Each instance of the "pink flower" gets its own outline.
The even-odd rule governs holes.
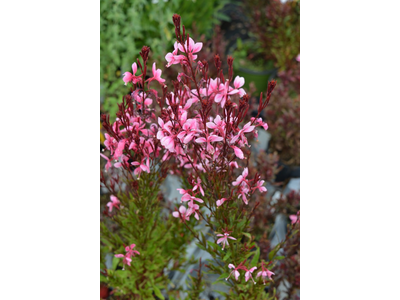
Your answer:
[[[111,201],[107,203],[107,205],[109,208],[109,212],[112,212],[112,208],[114,207],[118,209],[119,209],[119,207],[120,201],[115,196],[111,195],[110,197]]]
[[[221,83],[219,87],[220,92],[216,95],[214,101],[217,103],[221,103],[221,107],[223,108],[225,104],[227,96],[229,98],[230,95],[233,95],[239,93],[239,90],[235,89],[233,89],[230,87],[229,86],[229,82],[228,80],[225,84],[225,85]]]
[[[131,258],[126,256],[122,254],[116,254],[115,257],[120,258],[124,258],[123,261],[123,269],[121,270],[126,270],[124,269],[126,264],[129,266],[131,266],[131,262],[132,260]]]
[[[295,224],[297,222],[299,223],[300,221],[298,217],[298,215],[290,215],[289,217],[291,221],[291,224]]]
[[[252,189],[254,190],[259,189],[260,192],[267,192],[267,189],[263,186],[264,182],[264,180],[259,181],[261,180],[259,180],[256,184],[256,186]]]
[[[193,199],[194,200],[198,202],[201,203],[205,202],[202,199],[198,198],[195,197],[190,195],[187,193],[182,196],[181,201],[186,202],[186,201],[190,201],[190,203],[193,203]]]
[[[183,124],[181,132],[177,135],[177,139],[178,138],[185,144],[189,143],[194,137],[197,131],[197,126],[198,128],[197,121],[194,119],[189,119]],[[191,103],[190,98],[188,102]]]
[[[111,154],[113,154],[116,147],[117,147],[118,143],[114,137],[112,137],[107,133],[105,133],[105,136],[106,140],[104,141],[104,145],[105,145],[107,149],[111,151]]]
[[[172,213],[173,217],[178,218],[179,218],[184,222],[185,220],[189,220],[190,212],[190,208],[188,211],[184,206],[180,206],[179,209],[179,211],[176,211]]]
[[[137,76],[135,76],[135,74],[137,71],[137,67],[136,63],[133,63],[132,66],[133,74],[129,72],[126,72],[122,75],[124,75],[123,80],[125,83],[125,85],[130,82],[134,83],[134,84],[140,81],[141,79],[141,75]]]
[[[244,181],[245,183],[246,179],[246,178],[248,174],[248,168],[245,168],[242,173],[243,174],[239,176],[232,184],[233,186],[237,186],[238,185]]]
[[[165,57],[165,58],[167,61],[168,62],[167,67],[169,67],[173,64],[179,64],[183,62],[186,58],[184,55],[177,55],[178,53],[178,44],[176,41],[174,44],[174,50],[172,53],[168,53]]]
[[[221,199],[216,201],[216,203],[217,207],[221,206],[227,199],[225,198],[221,198]]]
[[[203,197],[204,195],[204,191],[202,187],[201,186],[201,180],[198,176],[197,178],[197,182],[193,189],[194,192],[198,187],[201,193]]]
[[[207,151],[211,153],[211,154],[214,153],[214,149],[212,145],[211,146],[211,142],[216,142],[225,140],[224,139],[224,138],[214,135],[210,135],[205,138],[204,137],[198,138],[195,141],[198,143],[207,143],[207,148],[206,146]]]
[[[225,245],[229,245],[228,238],[231,239],[236,240],[236,238],[229,236],[229,234],[225,232],[224,234],[217,234],[217,236],[222,236],[222,238],[220,238],[217,240],[217,244],[218,244],[222,243],[223,247],[222,250],[224,250],[225,246]]]
[[[218,131],[220,135],[224,137],[225,135],[225,129],[226,123],[221,119],[220,115],[217,115],[213,122],[207,122],[206,125],[208,128],[213,129],[214,129],[214,134],[217,130]]]
[[[125,255],[121,254],[116,254],[115,257],[120,258],[124,258],[123,261],[123,271],[126,264],[131,267],[131,261],[132,261],[131,257],[133,256],[134,258],[135,254],[141,255],[140,254],[138,251],[132,249],[136,246],[135,244],[131,244],[130,246],[125,247],[125,251],[127,252]]]
[[[134,258],[135,254],[139,255],[141,254],[137,251],[132,249],[135,248],[136,245],[135,244],[131,244],[130,246],[125,247],[125,249],[126,253],[127,251],[126,256],[131,257],[133,256]]]
[[[156,64],[154,61],[152,68],[153,77],[148,79],[147,81],[150,82],[154,80],[158,81],[161,85],[162,84],[165,82],[165,79],[162,79],[161,76],[162,70],[160,69],[156,69]]]
[[[262,126],[264,129],[265,130],[269,129],[268,128],[268,124],[267,123],[262,121],[262,118],[259,118],[255,120],[254,116],[252,119],[251,117],[251,121],[254,122],[254,121],[258,123],[258,126]]]
[[[240,274],[237,270],[239,269],[241,265],[240,265],[237,267],[236,268],[233,264],[229,264],[228,266],[230,269],[234,269],[230,274],[226,280],[228,280],[232,274],[233,273],[234,273],[235,279],[238,280]]]
[[[194,55],[194,53],[196,53],[200,51],[202,49],[203,43],[199,42],[200,43],[195,43],[192,38],[189,37],[189,47],[187,47],[187,41],[185,41],[184,46],[183,48],[181,44],[178,44],[178,47],[181,52],[187,52],[190,59],[193,60],[197,59],[197,55]]]
[[[106,171],[107,173],[109,169],[112,165],[110,159],[106,156],[101,153],[100,152],[101,157],[102,157],[107,160],[107,162],[105,166]]]
[[[239,96],[242,97],[244,97],[242,96],[246,94],[246,93],[243,88],[241,88],[244,84],[245,83],[245,79],[243,77],[237,76],[236,77],[234,81],[234,84],[235,90],[236,88],[239,92]]]
[[[134,174],[138,176],[140,176],[140,175],[142,171],[147,171],[145,172],[150,173],[150,159],[148,159],[146,160],[146,164],[144,163],[145,159],[146,158],[143,158],[141,163],[137,162],[132,162],[131,164],[135,166],[140,166],[134,170]]]
[[[256,277],[257,278],[261,276],[262,276],[264,284],[265,286],[265,280],[268,276],[269,279],[271,279],[272,275],[276,275],[274,273],[270,271],[266,268],[264,268],[264,262],[262,262],[262,271],[258,272],[258,273]]]
[[[297,58],[296,56],[296,61],[300,62],[300,54],[298,54]]]
[[[250,277],[253,281],[255,285],[256,283],[253,278],[251,274],[254,273],[252,272],[258,268],[256,267],[254,267],[252,268],[245,273],[245,281],[247,282],[249,279]]]

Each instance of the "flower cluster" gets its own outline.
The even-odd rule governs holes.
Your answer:
[[[240,274],[238,270],[244,270],[245,272],[245,280],[246,282],[251,278],[255,285],[256,283],[252,277],[252,273],[257,269],[257,267],[253,267],[249,269],[245,266],[244,265],[245,262],[241,262],[236,268],[232,263],[227,266],[231,269],[233,269],[230,274],[226,279],[227,280],[229,279],[232,274],[234,274],[236,281],[239,278]],[[256,278],[260,277],[260,275],[263,279],[264,286],[265,284],[265,280],[268,276],[269,279],[271,279],[272,275],[276,275],[265,267],[264,266],[264,261],[263,261],[261,266],[262,270],[258,272]]]
[[[160,70],[153,64],[151,77],[146,79],[149,48],[144,46],[140,54],[142,61],[138,60],[132,66],[132,72],[126,72],[122,79],[125,84],[131,86],[131,92],[122,99],[115,123],[111,124],[107,116],[102,116],[103,126],[106,131],[105,147],[109,154],[100,154],[107,162],[105,168],[107,172],[114,167],[130,178],[133,189],[138,186],[137,180],[143,183],[149,177],[149,184],[153,184],[167,172],[180,175],[184,183],[184,188],[179,189],[182,205],[171,214],[179,220],[194,233],[187,223],[193,217],[199,221],[201,216],[213,230],[218,232],[220,228],[229,228],[233,231],[224,230],[217,234],[217,244],[222,244],[222,250],[229,246],[228,239],[237,240],[229,235],[234,231],[234,235],[244,232],[249,222],[249,214],[245,211],[250,203],[251,197],[257,190],[262,193],[267,191],[259,173],[249,170],[249,138],[258,136],[257,127],[268,129],[268,124],[260,118],[261,111],[267,106],[276,85],[275,81],[269,82],[265,100],[260,96],[259,106],[257,115],[250,119],[248,115],[249,97],[242,87],[245,81],[241,76],[233,77],[233,58],[228,58],[228,77],[224,76],[221,68],[222,62],[217,54],[214,59],[218,76],[211,79],[208,75],[208,63],[204,61],[197,61],[197,54],[202,48],[202,43],[197,43],[190,37],[180,33],[180,19],[174,14],[174,21],[177,39],[172,52],[166,55],[167,66],[180,65],[182,69],[173,83],[173,90],[168,90]],[[248,268],[242,263],[237,267],[229,263],[229,268],[234,269],[227,279],[233,274],[238,280],[240,270],[244,270],[246,282],[250,279],[255,283],[252,274],[257,267]],[[123,264],[130,266],[132,255],[139,254],[132,245],[125,248],[126,254],[118,254],[114,256],[124,258]],[[119,209],[119,200],[113,195],[108,205],[111,213],[113,207]],[[242,248],[249,253],[254,241]],[[158,92],[152,85],[158,82]],[[137,75],[140,68],[141,74]]]
[[[241,262],[236,268],[233,264],[229,264],[228,267],[231,269],[233,269],[230,274],[226,279],[227,280],[229,279],[232,274],[234,274],[236,281],[239,278],[240,274],[238,270],[244,270],[245,272],[245,280],[246,282],[251,278],[254,284],[256,284],[252,276],[252,274],[257,268],[258,267],[253,267],[249,269],[246,269],[248,268],[244,266],[244,262]]]

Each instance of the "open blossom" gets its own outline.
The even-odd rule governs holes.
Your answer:
[[[252,122],[255,122],[259,125],[257,126],[261,126],[265,129],[263,130],[267,130],[268,129],[268,125],[267,123],[262,121],[262,118],[257,118],[256,120],[253,116],[251,119]]]
[[[167,61],[168,62],[167,67],[169,67],[174,64],[179,64],[183,62],[187,58],[183,55],[178,55],[178,44],[176,41],[174,44],[174,50],[172,53],[168,53],[165,57],[165,58]]]
[[[254,190],[258,189],[261,192],[267,192],[267,189],[263,186],[264,182],[264,180],[259,180],[258,182],[257,180],[256,186],[252,189]]]
[[[225,246],[225,245],[229,245],[228,238],[234,240],[236,240],[236,238],[229,236],[228,232],[223,234],[217,234],[217,236],[222,237],[217,240],[217,244],[218,244],[222,243],[223,247],[222,250],[224,250]]]
[[[243,77],[237,76],[236,77],[234,81],[234,84],[235,90],[236,88],[239,92],[239,96],[242,97],[244,97],[242,96],[246,94],[246,93],[243,88],[241,88],[244,84],[245,83],[245,79]]]
[[[221,119],[220,115],[217,115],[215,119],[213,121],[205,123],[208,128],[215,130],[213,131],[216,132],[218,131],[221,136],[224,137],[225,135],[225,130],[226,122]]]
[[[120,202],[117,197],[116,197],[113,195],[110,196],[111,201],[107,203],[107,205],[109,208],[109,212],[112,212],[113,207],[117,208],[118,210],[119,208],[119,206]]]
[[[140,166],[134,170],[134,174],[138,176],[140,176],[140,175],[142,171],[147,171],[145,172],[150,173],[150,159],[146,159],[146,163],[144,163],[145,159],[144,157],[141,163],[137,162],[132,162],[131,164],[135,166]]]
[[[137,76],[135,75],[137,71],[137,64],[135,63],[132,64],[132,69],[133,73],[127,72],[124,73],[123,81],[125,82],[125,85],[130,82],[134,83],[134,84],[140,81],[141,79],[141,75]]]
[[[214,153],[214,148],[211,144],[211,142],[214,142],[223,141],[223,138],[215,135],[208,135],[206,138],[202,137],[196,139],[195,141],[198,143],[207,143],[207,145],[206,150],[211,153]]]
[[[266,268],[264,266],[264,262],[262,262],[262,271],[258,272],[257,276],[255,277],[257,278],[261,276],[262,276],[264,285],[265,285],[265,281],[267,277],[270,279],[271,279],[272,275],[276,275],[274,273],[270,271]]]
[[[230,269],[234,269],[233,270],[228,277],[228,278],[225,279],[228,280],[233,273],[234,275],[236,280],[238,280],[240,274],[238,270],[239,269],[241,265],[240,265],[237,267],[236,268],[233,264],[229,264],[228,266]]]
[[[220,103],[222,108],[226,105],[225,104],[227,97],[229,98],[230,95],[233,95],[239,93],[239,90],[235,89],[232,89],[229,85],[229,81],[225,81],[227,82],[224,84],[221,83],[219,87],[220,92],[217,94],[216,95],[214,100],[216,103]]]
[[[178,47],[178,49],[182,52],[187,52],[190,59],[193,60],[197,59],[197,55],[195,55],[193,54],[198,52],[202,49],[203,43],[201,42],[195,43],[193,39],[189,37],[189,46],[187,46],[187,41],[185,41],[184,46],[183,48],[179,42]]]
[[[148,79],[147,81],[150,82],[154,80],[158,81],[161,85],[162,84],[165,82],[165,79],[162,79],[161,76],[162,70],[160,69],[156,69],[156,64],[154,61],[152,68],[153,77]]]
[[[236,186],[246,181],[246,178],[248,174],[248,168],[245,168],[242,173],[243,174],[239,176],[232,184],[234,186]]]
[[[254,273],[252,272],[258,268],[256,267],[254,267],[248,270],[247,271],[245,274],[245,281],[247,282],[249,279],[250,277],[253,281],[255,285],[256,283],[253,278],[251,274]]]
[[[125,251],[128,252],[124,255],[125,254],[116,254],[115,257],[120,258],[124,258],[123,261],[123,271],[125,266],[126,265],[131,266],[131,261],[132,261],[131,257],[133,256],[134,258],[135,254],[139,255],[141,254],[137,251],[132,249],[136,246],[135,244],[131,244],[130,246],[125,247]]]
[[[189,219],[191,212],[190,208],[187,210],[184,206],[180,206],[178,211],[173,212],[172,215],[176,218],[180,218],[182,221],[189,220]]]
[[[198,187],[203,197],[205,194],[204,195],[204,191],[201,185],[201,180],[198,176],[197,178],[197,182],[193,189],[194,192]]]

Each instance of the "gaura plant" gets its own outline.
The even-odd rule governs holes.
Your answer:
[[[113,253],[113,267],[108,269],[102,264],[102,280],[114,289],[115,294],[133,299],[150,299],[159,298],[180,299],[168,277],[169,271],[183,269],[185,262],[185,248],[190,240],[196,239],[198,247],[208,252],[214,258],[204,265],[200,264],[197,278],[193,279],[191,297],[198,296],[204,285],[202,271],[220,275],[218,281],[227,284],[230,288],[229,293],[222,293],[226,299],[274,299],[274,291],[268,294],[263,290],[273,279],[273,270],[281,257],[276,254],[293,233],[294,226],[289,230],[285,240],[272,249],[266,258],[260,258],[260,249],[251,233],[250,220],[259,203],[252,202],[252,194],[268,192],[260,173],[249,172],[250,154],[248,139],[251,135],[257,137],[257,127],[269,128],[259,116],[268,104],[277,82],[269,82],[266,97],[260,96],[258,114],[250,119],[247,113],[249,108],[249,97],[243,89],[244,79],[233,74],[233,57],[228,58],[228,75],[224,76],[219,55],[215,56],[214,62],[219,76],[215,78],[208,77],[208,62],[197,60],[197,56],[203,45],[194,41],[181,25],[180,16],[175,14],[173,18],[176,38],[173,51],[165,56],[168,67],[175,64],[181,67],[177,80],[167,84],[155,63],[148,73],[149,47],[144,46],[140,53],[141,59],[132,64],[132,70],[124,73],[122,82],[131,87],[131,92],[124,96],[119,108],[116,121],[111,125],[108,116],[102,115],[103,126],[107,133],[105,142],[106,154],[101,154],[106,163],[105,172],[101,172],[101,184],[112,194],[101,227],[102,253]],[[160,184],[168,173],[180,176],[182,184],[180,204],[168,213],[168,204],[160,194]],[[205,222],[208,232],[199,231],[196,226],[200,222]]]

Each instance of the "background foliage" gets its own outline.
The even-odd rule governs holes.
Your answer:
[[[100,24],[100,69],[101,97],[103,104],[103,109],[114,116],[117,110],[117,103],[126,91],[120,81],[122,73],[131,70],[131,66],[144,44],[151,47],[153,56],[150,60],[158,62],[157,67],[163,70],[165,62],[164,57],[167,51],[172,49],[175,39],[171,17],[175,12],[185,16],[185,26],[192,32],[200,32],[210,38],[214,27],[222,20],[230,20],[219,10],[229,1],[207,0],[209,1],[183,0],[154,1],[142,0],[100,0],[101,11]]]

